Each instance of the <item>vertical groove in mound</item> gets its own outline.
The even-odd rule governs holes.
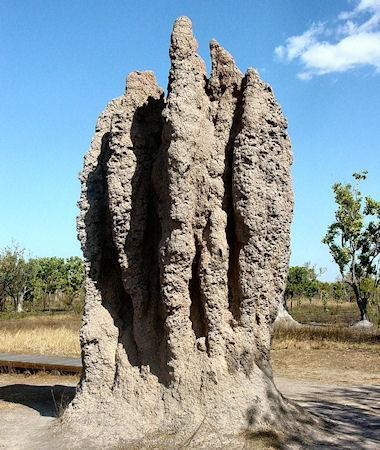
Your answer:
[[[239,268],[238,259],[240,245],[235,230],[235,214],[233,204],[232,181],[233,173],[234,143],[241,121],[241,110],[242,74],[236,66],[232,56],[218,44],[217,40],[211,40],[210,47],[212,69],[211,76],[207,86],[208,94],[214,105],[213,116],[215,139],[217,150],[224,171],[219,174],[223,182],[219,194],[218,203],[225,215],[224,228],[223,232],[228,254],[226,255],[227,263],[225,276],[227,285],[224,294],[227,298],[227,306],[236,323],[240,316],[240,305],[238,287]]]
[[[118,250],[118,255],[122,271],[122,280],[127,294],[133,305],[133,319],[131,330],[137,349],[140,366],[150,366],[150,371],[160,378],[162,368],[160,351],[158,351],[163,334],[163,329],[158,329],[162,319],[156,315],[160,313],[157,303],[160,303],[159,293],[156,289],[158,282],[158,270],[156,254],[160,235],[160,228],[153,203],[152,168],[161,143],[163,98],[161,89],[157,86],[154,76],[151,72],[133,72],[128,77],[123,109],[112,117],[110,146],[112,153],[108,165],[108,176],[109,202],[113,223],[113,238]],[[127,336],[130,334],[128,326]]]
[[[99,170],[99,175],[98,186],[102,188],[98,192],[97,198],[92,200],[92,204],[97,205],[98,211],[98,216],[97,220],[100,245],[100,254],[98,271],[98,275],[96,279],[97,285],[103,300],[103,305],[108,311],[112,317],[115,324],[119,331],[118,336],[118,342],[124,346],[130,364],[138,367],[141,363],[139,356],[139,352],[133,331],[134,311],[133,303],[131,297],[125,290],[123,283],[123,277],[118,258],[118,253],[113,238],[113,227],[111,214],[108,200],[109,194],[108,189],[108,166],[111,155],[110,143],[112,134],[108,133],[103,136],[101,151],[98,161],[98,166],[94,174],[95,178]]]
[[[196,242],[196,250],[194,258],[192,264],[192,271],[191,278],[189,282],[189,289],[191,302],[190,309],[190,318],[192,325],[196,338],[206,338],[207,334],[207,324],[202,296],[200,276],[199,272],[200,268],[201,250],[201,246]]]

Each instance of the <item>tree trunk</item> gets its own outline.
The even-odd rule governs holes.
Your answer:
[[[360,314],[360,320],[362,321],[364,320],[369,321],[368,314],[367,316],[367,311],[368,299],[366,298],[361,297],[359,300],[357,298],[357,303],[359,308]]]
[[[21,294],[16,297],[16,310],[19,314],[20,313],[24,311],[23,307],[24,301],[24,295]]]
[[[369,319],[368,314],[367,316],[368,297],[362,296],[359,287],[356,283],[353,283],[352,286],[354,292],[357,305],[359,309],[360,315],[360,321],[355,323],[353,326],[358,327],[371,327],[373,326]]]
[[[357,305],[359,309],[360,315],[360,321],[369,321],[367,313],[368,298],[362,296],[359,288],[357,284],[353,283],[352,287],[354,292]]]
[[[105,445],[176,448],[182,447],[213,448],[216,444],[234,449],[256,433],[301,431],[305,427],[297,422],[298,410],[284,400],[273,383],[269,354],[273,323],[285,286],[289,253],[289,239],[293,200],[290,176],[291,152],[285,120],[269,86],[261,81],[256,71],[250,69],[244,78],[235,66],[232,57],[213,40],[211,44],[212,76],[207,80],[204,62],[198,56],[189,18],[179,18],[174,27],[170,52],[172,63],[166,104],[151,72],[134,72],[128,76],[126,95],[111,102],[99,119],[82,175],[81,213],[78,219],[78,233],[84,253],[86,268],[86,301],[81,336],[84,373],[76,397],[63,417],[63,425],[73,427],[72,436],[96,437],[98,447]]]

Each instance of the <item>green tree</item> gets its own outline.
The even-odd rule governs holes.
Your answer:
[[[303,296],[308,298],[310,300],[318,291],[318,283],[316,269],[309,263],[307,263],[303,266],[293,266],[289,268],[286,287],[285,292],[285,308],[287,305],[287,299],[298,298],[298,299]]]
[[[340,281],[336,281],[331,283],[331,292],[332,296],[337,303],[343,300],[347,295],[347,291],[346,291],[344,283]]]
[[[84,267],[83,260],[79,257],[71,257],[66,260],[64,267],[65,275],[64,291],[66,298],[66,302],[68,306],[72,307],[75,299],[79,297],[83,299],[84,289]]]
[[[79,309],[83,306],[84,290],[84,267],[83,260],[79,257],[62,258],[56,257],[25,258],[25,251],[15,244],[14,244],[0,250],[0,311],[4,310],[8,299],[12,300],[15,310],[21,312],[28,301],[30,310],[36,309],[37,305],[45,310],[48,306],[50,310],[52,300],[61,306]]]
[[[42,258],[35,258],[30,260],[30,264],[34,267],[34,276],[31,280],[32,303],[38,302],[44,310],[51,307],[52,300],[57,300],[62,301],[65,306],[71,307],[75,299],[79,297],[83,297],[84,283],[84,266],[81,257],[71,257],[66,259],[57,257],[44,257]]]
[[[65,264],[64,258],[54,257],[43,257],[41,258],[36,258],[32,261],[35,267],[35,276],[33,280],[33,285],[34,297],[40,301],[42,301],[42,308],[44,311],[48,307],[50,308],[51,299],[59,293],[63,292],[66,281]]]
[[[335,221],[330,225],[322,242],[328,245],[330,252],[340,271],[343,281],[352,288],[360,313],[360,320],[368,320],[367,310],[368,302],[371,296],[375,292],[379,282],[380,227],[380,202],[370,197],[363,197],[359,189],[359,182],[366,179],[367,171],[353,174],[355,184],[334,183],[333,188],[337,209],[335,215]]]
[[[15,311],[22,312],[24,305],[24,300],[30,288],[30,280],[33,275],[32,272],[32,268],[25,259],[24,255],[25,251],[16,244],[5,248],[0,252],[0,287],[1,307],[4,310],[6,298],[8,297],[12,299]]]

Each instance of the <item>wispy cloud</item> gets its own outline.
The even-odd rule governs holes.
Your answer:
[[[380,72],[380,0],[358,0],[351,11],[342,11],[332,24],[314,24],[302,34],[289,37],[284,44],[277,47],[275,51],[276,56],[281,60],[290,62],[296,60],[301,64],[302,69],[297,76],[304,81],[315,76],[335,72],[343,72],[357,67],[366,65],[371,66]]]

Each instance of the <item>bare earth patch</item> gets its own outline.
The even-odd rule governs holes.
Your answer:
[[[271,351],[274,373],[278,376],[299,380],[299,379],[314,380],[325,384],[334,383],[342,384],[347,383],[351,383],[380,384],[380,358],[377,350],[352,349],[307,349],[277,349]]]
[[[0,374],[0,448],[10,450],[39,448],[39,442],[40,436],[44,435],[49,426],[60,413],[60,409],[72,399],[75,391],[75,387],[78,377],[56,376],[41,373],[34,375],[27,376],[20,374]],[[54,448],[55,444],[43,442],[40,448]]]
[[[380,448],[380,385],[351,384],[339,385],[283,378],[277,377],[276,383],[281,392],[313,413],[321,416],[331,422],[331,431],[334,436],[334,442],[327,443],[322,441],[311,448],[334,448],[362,450]]]
[[[329,384],[307,380],[297,380],[276,376],[275,380],[278,387],[283,394],[294,400],[314,413],[333,421],[332,431],[336,441],[327,443],[323,439],[311,448],[338,448],[363,450],[370,449],[378,449],[380,445],[380,386],[359,384],[355,385],[347,383],[343,385]],[[18,374],[9,375],[3,374],[0,377],[0,421],[1,425],[0,442],[0,448],[12,450],[19,449],[44,449],[59,448],[59,442],[55,440],[46,440],[46,433],[49,427],[60,412],[56,405],[60,405],[67,402],[74,394],[77,377],[66,377],[41,374],[26,376]],[[262,448],[279,448],[277,447],[265,446]],[[41,436],[45,436],[45,441],[41,441]]]

